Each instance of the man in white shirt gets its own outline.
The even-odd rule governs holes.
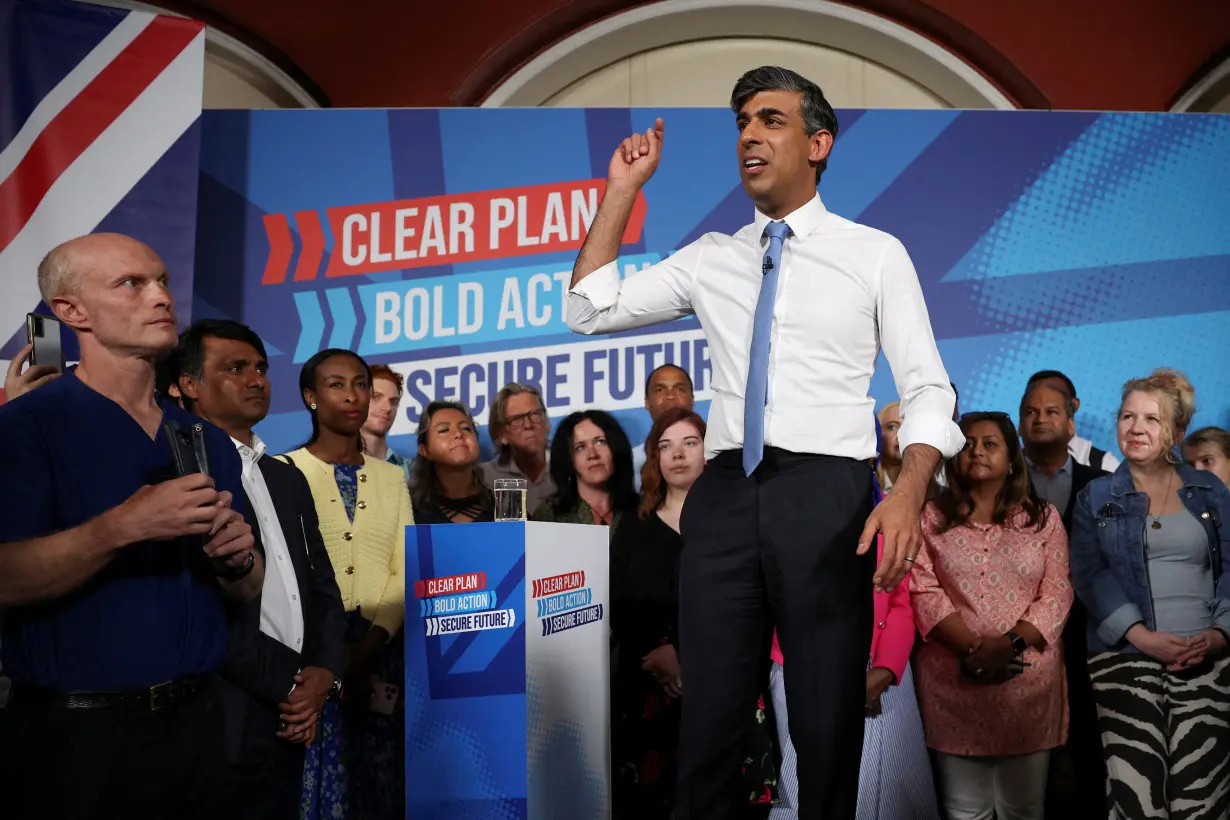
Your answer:
[[[694,392],[692,379],[687,371],[677,365],[667,363],[655,368],[647,377],[645,391],[645,405],[653,424],[666,410],[676,407],[680,407],[690,410],[694,410]],[[641,488],[641,470],[645,463],[645,444],[641,442],[632,448],[635,487],[639,492]]]
[[[270,405],[266,352],[260,339],[250,328],[231,321],[202,320],[185,331],[176,350],[179,372],[176,378],[188,409],[230,434],[243,462],[242,483],[254,513],[265,555],[265,577],[260,598],[230,613],[230,650],[222,670],[229,759],[234,783],[233,814],[239,818],[290,820],[299,816],[305,748],[315,737],[318,718],[327,698],[338,696],[344,656],[345,616],[333,569],[318,528],[316,510],[307,481],[297,469],[266,455],[264,444],[251,429],[267,415]]]
[[[1095,447],[1090,440],[1080,437],[1074,433],[1068,444],[1068,451],[1077,463],[1112,473],[1118,468],[1120,461],[1108,452]],[[1040,383],[1064,394],[1072,403],[1075,409],[1079,410],[1081,402],[1077,396],[1074,384],[1069,377],[1057,370],[1043,370],[1032,375],[1028,380],[1027,387]]]
[[[611,159],[605,195],[574,268],[567,321],[576,332],[607,334],[696,314],[710,343],[714,391],[706,440],[708,467],[690,491],[682,516],[680,640],[684,692],[675,816],[681,820],[722,820],[739,808],[738,770],[750,724],[748,709],[762,685],[769,627],[776,626],[787,667],[786,689],[790,726],[800,771],[799,818],[854,819],[864,718],[865,670],[872,636],[872,587],[889,589],[903,580],[920,544],[920,509],[939,458],[956,455],[965,440],[952,419],[955,399],[937,350],[917,275],[903,246],[894,237],[828,213],[815,191],[838,128],[832,109],[816,85],[789,70],[767,66],[744,74],[731,95],[738,129],[737,158],[744,189],[756,206],[755,221],[732,236],[708,233],[657,265],[621,281],[615,259],[637,192],[654,173],[662,151],[663,123],[623,141]],[[902,402],[903,467],[892,494],[872,511],[871,460],[875,457],[874,402],[866,395],[881,345],[893,370]],[[883,559],[875,566],[875,535],[883,534]]]

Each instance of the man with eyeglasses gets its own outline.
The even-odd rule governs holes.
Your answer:
[[[511,383],[500,389],[491,407],[489,418],[489,433],[497,452],[496,458],[481,465],[484,479],[490,487],[497,478],[518,478],[527,480],[527,509],[532,510],[555,492],[555,485],[550,476],[547,447],[550,422],[539,390],[531,385]]]

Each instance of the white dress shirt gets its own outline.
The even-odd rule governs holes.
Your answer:
[[[1092,466],[1111,473],[1115,472],[1120,464],[1119,460],[1109,452],[1106,452],[1102,459],[1102,463],[1098,465],[1090,465],[1093,444],[1090,440],[1075,435],[1069,440],[1068,451],[1076,462],[1086,466]]]
[[[262,591],[259,628],[261,632],[275,639],[297,652],[303,652],[304,620],[297,579],[282,526],[258,462],[266,452],[266,445],[253,433],[253,446],[249,447],[232,438],[243,461],[242,484],[256,516],[265,553],[265,573]]]
[[[952,419],[956,398],[939,355],[916,272],[902,244],[895,237],[829,213],[818,196],[783,219],[792,231],[785,241],[772,322],[764,444],[792,451],[867,460],[875,457],[874,401],[866,395],[879,351],[884,350],[896,381],[903,420],[898,436],[903,450],[913,443],[928,443],[948,458],[960,451],[965,439]],[[706,436],[706,457],[742,447],[744,403],[754,316],[763,275],[761,269],[768,217],[757,211],[754,222],[731,236],[709,232],[661,262],[621,281],[616,261],[595,270],[570,291],[567,321],[572,330],[588,334],[627,330],[695,314],[703,326],[711,352],[713,397]]]

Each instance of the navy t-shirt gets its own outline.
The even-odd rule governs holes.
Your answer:
[[[227,628],[221,593],[199,536],[166,541],[138,543],[122,548],[101,572],[62,599],[6,610],[2,646],[4,674],[14,681],[64,691],[113,691],[143,688],[184,676],[209,672],[219,665],[227,651]],[[0,544],[36,538],[76,527],[121,504],[143,486],[176,477],[170,447],[161,429],[153,440],[123,408],[81,382],[72,370],[60,378],[0,407]],[[233,507],[251,521],[248,503],[241,486],[241,459],[226,433],[205,422],[209,468],[219,490],[229,490],[234,496]],[[177,420],[181,425],[202,422],[169,401],[163,401],[163,420]]]

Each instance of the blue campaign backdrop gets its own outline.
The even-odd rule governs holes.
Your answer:
[[[274,451],[291,449],[309,432],[297,385],[301,362],[323,346],[349,347],[407,374],[411,386],[390,443],[409,455],[421,404],[438,396],[460,397],[485,421],[489,397],[512,377],[539,382],[549,396],[553,420],[584,405],[613,408],[635,442],[649,431],[640,382],[650,365],[682,361],[697,381],[700,412],[707,413],[708,355],[694,318],[599,340],[569,334],[559,308],[575,251],[531,253],[340,277],[329,275],[342,248],[324,212],[331,208],[605,178],[611,151],[625,136],[665,117],[667,137],[662,165],[646,188],[644,230],[623,249],[625,270],[653,262],[708,231],[732,232],[752,219],[752,206],[739,186],[733,117],[724,110],[455,110],[205,112],[203,121],[194,317],[227,316],[251,324],[270,345],[273,412],[258,430]],[[1059,368],[1073,378],[1082,401],[1077,430],[1114,452],[1114,417],[1121,383],[1161,365],[1184,369],[1198,389],[1196,425],[1230,423],[1230,116],[1205,115],[847,110],[820,191],[829,210],[899,236],[917,266],[945,364],[960,393],[960,408],[1015,410],[1028,375],[1041,368]],[[897,398],[889,370],[882,360],[869,391],[881,404]],[[270,241],[278,219],[289,228],[289,240]],[[261,284],[279,266],[285,281]]]

